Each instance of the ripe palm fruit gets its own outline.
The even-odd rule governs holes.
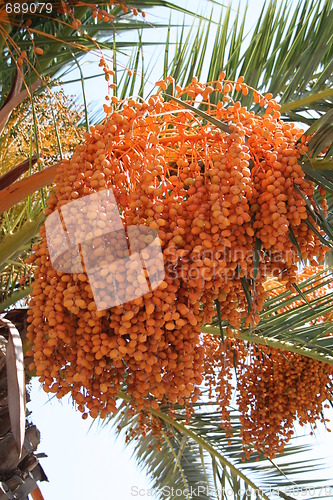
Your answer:
[[[45,390],[55,392],[59,398],[69,392],[83,414],[103,417],[115,410],[117,393],[122,388],[127,390],[136,411],[160,403],[185,405],[188,411],[197,399],[208,362],[216,360],[209,342],[204,342],[200,330],[201,324],[212,321],[215,300],[219,301],[222,319],[227,320],[232,328],[239,328],[243,316],[248,324],[258,322],[258,314],[268,293],[264,286],[267,276],[276,276],[288,283],[293,281],[300,257],[292,246],[288,233],[291,229],[301,240],[301,253],[314,261],[325,252],[317,234],[311,233],[304,221],[309,217],[300,190],[313,202],[314,186],[304,178],[298,159],[306,150],[306,144],[298,141],[303,132],[279,120],[278,104],[269,96],[261,96],[254,90],[254,99],[266,108],[266,115],[255,115],[229,96],[234,85],[246,95],[250,90],[241,80],[234,82],[219,81],[209,85],[200,84],[195,79],[184,89],[176,87],[177,97],[184,96],[191,105],[200,94],[207,106],[207,120],[184,107],[181,101],[165,100],[160,91],[142,103],[131,99],[105,107],[107,116],[104,122],[91,128],[71,158],[63,161],[55,180],[54,190],[48,201],[47,214],[85,196],[110,188],[114,192],[123,226],[143,225],[157,230],[164,256],[165,279],[157,288],[133,300],[106,310],[98,310],[85,272],[70,274],[55,271],[51,265],[44,228],[32,258],[36,267],[29,318],[28,336],[33,345],[35,368]],[[256,280],[254,284],[254,247],[260,239],[261,247]],[[227,130],[214,126],[209,120],[209,116],[229,124]],[[212,93],[222,94],[224,99],[215,106],[210,100]],[[128,269],[118,260],[118,273],[127,273]],[[240,345],[236,343],[229,347],[236,353]],[[160,81],[160,87],[164,89],[168,83]],[[142,428],[148,422],[142,416]],[[320,231],[313,219],[311,223]]]
[[[251,363],[242,359],[238,367],[238,393],[237,402],[241,414],[240,419],[242,426],[241,434],[246,455],[248,457],[254,447],[259,453],[263,452],[266,456],[273,457],[277,453],[283,451],[285,445],[293,434],[293,427],[296,419],[302,425],[310,423],[315,427],[317,421],[327,421],[322,415],[323,405],[330,397],[330,391],[329,386],[332,380],[333,370],[331,366],[321,362],[294,353],[279,351],[275,349],[263,347],[257,352],[252,345],[248,351]]]
[[[326,400],[331,398],[331,389],[333,374],[333,366],[296,354],[264,346],[247,345],[241,340],[226,338],[223,342],[218,338],[204,333],[205,356],[204,367],[205,381],[209,388],[209,397],[215,396],[221,415],[221,424],[231,435],[232,429],[228,408],[237,388],[236,398],[240,415],[242,440],[245,457],[249,458],[253,450],[272,458],[276,453],[281,452],[293,433],[293,426],[296,419],[302,426],[309,423],[315,428],[318,420],[327,422],[322,413]],[[297,281],[303,282],[312,278],[322,285],[310,293],[311,285],[302,288],[309,302],[321,300],[333,288],[330,273],[321,266],[308,266],[297,273]],[[263,285],[271,298],[289,290],[272,277]],[[282,301],[281,308],[271,315],[278,315],[287,310],[305,303],[300,298],[287,305]],[[316,319],[316,324],[324,322],[329,314]],[[299,294],[294,293],[294,298]]]

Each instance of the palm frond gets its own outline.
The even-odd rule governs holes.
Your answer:
[[[236,16],[232,16],[232,8],[228,7],[222,10],[215,36],[212,53],[207,55],[207,41],[212,30],[212,24],[199,25],[192,39],[190,31],[186,37],[183,31],[179,34],[171,64],[164,68],[164,78],[170,73],[181,86],[187,83],[195,76],[206,81],[217,80],[221,70],[225,71],[227,78],[236,80],[241,74],[249,85],[263,93],[270,92],[275,95],[282,106],[281,111],[284,118],[310,125],[315,122],[318,115],[323,116],[332,106],[332,63],[331,22],[333,18],[332,0],[300,0],[293,12],[289,8],[287,0],[280,2],[272,0],[265,4],[257,22],[249,34],[245,32],[248,15],[247,11],[238,10]],[[241,100],[244,105],[251,106],[251,98],[235,93],[235,97]],[[206,75],[203,62],[208,56],[210,61]],[[169,59],[172,52],[169,47]]]
[[[307,134],[313,134],[309,143],[309,149],[306,163],[311,167],[328,169],[328,170],[332,169],[333,145],[333,128],[332,124],[333,116],[333,108],[323,115],[307,130]]]
[[[221,414],[215,409],[215,403],[206,401],[204,397],[202,402],[195,405],[195,411],[190,421],[186,423],[186,416],[180,408],[170,420],[164,411],[151,410],[154,417],[159,418],[163,424],[161,435],[158,441],[151,431],[144,435],[138,431],[138,415],[132,415],[126,402],[128,398],[124,393],[119,396],[124,400],[115,416],[102,424],[115,426],[119,434],[130,430],[127,440],[133,444],[135,457],[140,467],[146,470],[153,488],[159,498],[167,497],[171,500],[178,498],[185,500],[192,498],[224,500],[248,498],[267,499],[276,498],[281,492],[281,497],[293,488],[295,492],[307,489],[315,492],[316,497],[325,499],[327,490],[331,487],[328,477],[326,481],[313,479],[313,474],[316,469],[325,467],[321,459],[310,460],[297,458],[299,453],[311,450],[311,445],[300,446],[291,442],[287,445],[283,457],[279,456],[272,462],[255,453],[246,461],[242,461],[242,448],[240,435],[241,427],[237,411],[231,409],[232,436],[221,425]]]
[[[44,12],[44,15],[32,15],[28,29],[21,15],[12,14],[8,20],[4,16],[0,37],[0,51],[3,63],[0,67],[0,78],[2,83],[0,99],[0,106],[5,100],[7,95],[10,91],[18,66],[17,60],[23,50],[27,53],[27,58],[20,70],[28,88],[40,75],[52,77],[67,64],[75,64],[75,58],[90,51],[101,58],[101,50],[112,49],[113,37],[119,33],[162,27],[166,27],[164,23],[157,24],[146,21],[141,14],[148,12],[155,7],[162,7],[166,9],[179,11],[196,18],[205,19],[205,17],[165,0],[152,0],[137,2],[133,5],[127,4],[129,8],[125,8],[122,2],[118,5],[108,6],[103,2],[97,1],[93,3],[83,0],[79,6],[72,5],[67,14],[58,11],[61,5],[55,5],[51,13]],[[116,40],[116,50],[126,47],[136,47],[137,39],[130,41]],[[108,22],[93,15],[93,9],[100,9],[107,15],[111,16]],[[35,47],[43,48],[43,53],[36,57]]]

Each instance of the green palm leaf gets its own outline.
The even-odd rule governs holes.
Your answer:
[[[207,76],[204,72],[202,61],[198,54],[207,57],[207,41],[212,27],[211,23],[199,26],[194,40],[190,35],[186,38],[182,31],[179,36],[173,60],[164,70],[164,77],[171,73],[180,85],[186,84],[194,76],[208,81],[217,80],[220,72],[224,70],[228,79],[237,79],[241,74],[248,84],[263,93],[270,92],[277,97],[282,105],[282,113],[285,118],[308,124],[314,123],[317,119],[312,115],[303,112],[316,111],[321,115],[331,108],[332,100],[332,41],[331,26],[333,18],[332,0],[300,0],[291,15],[287,0],[280,2],[272,0],[265,4],[256,24],[250,34],[245,33],[247,14],[246,8],[242,14],[238,10],[234,21],[231,7],[222,9],[210,59]],[[246,105],[251,105],[251,98],[235,94]]]
[[[9,23],[4,23],[3,28],[7,32],[0,37],[0,51],[2,63],[0,67],[0,79],[2,84],[0,96],[0,106],[4,101],[6,96],[10,91],[17,67],[16,60],[18,56],[17,50],[25,50],[32,64],[24,67],[24,77],[28,86],[38,79],[39,75],[52,77],[67,64],[75,64],[75,59],[86,52],[93,51],[97,56],[101,56],[100,49],[112,49],[114,37],[119,33],[128,32],[161,27],[165,27],[165,23],[155,24],[146,21],[141,15],[135,17],[130,9],[127,13],[119,6],[107,6],[104,2],[97,0],[94,4],[113,16],[112,22],[107,23],[92,16],[91,1],[83,0],[80,5],[72,8],[72,16],[58,13],[55,5],[51,14],[31,16],[30,35],[22,28],[22,15],[11,15]],[[198,18],[205,18],[182,7],[164,0],[143,0],[132,5],[140,12],[146,12],[155,7],[163,7],[167,9],[179,11]],[[116,40],[116,50],[136,46],[137,38],[132,41]],[[35,58],[34,53],[34,46],[43,48],[43,54]],[[82,25],[77,29],[71,26],[73,17],[79,20]],[[127,2],[130,7],[131,2]],[[87,3],[87,7],[82,5]]]
[[[255,453],[247,461],[242,461],[242,448],[240,434],[241,428],[237,412],[231,409],[232,437],[221,426],[221,415],[215,408],[215,404],[204,400],[195,406],[195,412],[192,416],[190,422],[185,424],[186,417],[182,410],[178,409],[171,420],[164,410],[159,411],[151,410],[154,417],[160,418],[162,425],[161,438],[158,442],[150,430],[145,436],[139,431],[137,415],[132,415],[126,402],[130,399],[122,392],[119,397],[124,401],[114,417],[105,421],[102,425],[113,425],[119,434],[130,430],[128,440],[133,443],[135,457],[140,467],[145,469],[158,498],[182,499],[199,498],[203,500],[211,499],[236,500],[246,498],[268,499],[275,498],[279,495],[283,498],[289,488],[300,491],[306,487],[315,491],[316,498],[325,498],[331,486],[329,481],[313,480],[313,471],[323,467],[323,462],[317,459],[298,461],[298,453],[311,450],[311,445],[303,446],[295,445],[292,441],[287,445],[283,457],[279,456],[270,461]]]

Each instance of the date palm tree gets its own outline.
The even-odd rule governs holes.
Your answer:
[[[176,45],[171,44],[169,26],[165,49],[163,76],[172,75],[181,86],[190,82],[194,75],[208,81],[216,80],[222,68],[230,79],[236,80],[241,74],[249,85],[263,92],[270,92],[279,99],[283,119],[303,123],[309,134],[313,134],[310,145],[311,157],[302,157],[302,167],[308,178],[326,191],[329,204],[328,217],[324,217],[319,207],[308,206],[324,233],[323,244],[332,246],[333,175],[332,170],[332,61],[331,26],[333,19],[332,0],[300,0],[291,14],[285,2],[267,1],[250,36],[245,31],[247,13],[238,12],[232,22],[232,7],[222,8],[211,53],[208,42],[214,23],[203,20],[188,33],[186,26],[179,30]],[[241,460],[240,423],[237,408],[232,411],[233,438],[229,437],[219,423],[220,415],[215,404],[204,397],[200,408],[196,407],[190,423],[186,423],[183,409],[179,407],[171,420],[167,410],[150,412],[162,422],[161,452],[151,447],[152,435],[138,436],[136,443],[137,458],[152,477],[157,492],[163,487],[178,487],[184,492],[179,498],[190,498],[191,488],[197,492],[197,498],[242,498],[238,491],[249,491],[253,498],[271,499],[275,491],[281,498],[294,498],[278,488],[292,485],[305,486],[304,473],[311,470],[313,463],[308,466],[297,459],[299,448],[288,445],[284,453],[291,458],[288,464],[267,460],[255,453],[245,464]],[[244,326],[238,334],[239,338],[257,345],[268,345],[282,350],[294,352],[333,365],[333,347],[332,294],[324,294],[316,304],[309,304],[306,295],[333,282],[330,267],[324,284],[319,275],[297,286],[296,293],[281,290],[265,304],[258,327],[250,330]],[[7,211],[3,218],[2,261],[3,301],[0,307],[3,312],[29,293],[29,280],[20,284],[19,279],[27,274],[23,259],[29,252],[43,219],[42,208],[47,191],[41,188],[52,181],[55,172],[49,167],[35,174],[30,161],[3,178],[2,200],[0,206]],[[73,26],[60,26],[49,18],[41,28],[37,20],[34,29],[52,33],[40,58],[38,75],[51,77],[67,64],[72,63],[80,69],[80,50],[95,50],[94,38],[100,37],[100,47],[114,51],[121,48],[110,27],[104,31],[99,24],[91,24],[94,18],[91,9],[83,7],[79,17],[89,36],[76,35],[79,41],[73,42],[73,34],[77,32]],[[139,40],[129,66],[134,70],[134,77],[124,77],[119,92],[123,96],[132,94],[135,87],[142,96],[146,95],[145,74],[139,78],[145,55],[143,43]],[[137,417],[128,415],[130,397],[122,391],[119,395],[120,409],[109,423],[124,428],[137,426]],[[13,63],[1,71],[4,90],[10,93],[4,106],[17,94],[17,66]],[[28,47],[34,53],[29,40],[11,25],[5,28],[22,50]],[[225,326],[217,314],[213,324],[202,327],[204,332],[219,336]],[[38,81],[37,73],[33,70],[24,78],[27,83],[26,95]],[[128,26],[126,15],[119,5],[114,24],[119,20],[119,30]],[[154,4],[169,6],[166,2],[132,2],[139,10]],[[282,314],[274,315],[282,300],[294,306]],[[27,167],[33,175],[24,180],[12,183]],[[129,21],[129,30],[144,27],[137,18]],[[328,316],[325,322],[309,328],[309,323],[324,315]],[[85,105],[85,124],[100,118],[98,113],[91,118]],[[17,212],[16,204],[27,197],[23,210]],[[251,106],[249,98],[237,95],[246,106]],[[317,497],[327,497],[327,491],[322,487]],[[84,74],[80,72],[82,84],[84,89]],[[310,486],[319,487],[314,479]],[[38,32],[37,42],[44,35]],[[298,251],[297,240],[293,242]],[[325,149],[325,155],[318,155]]]

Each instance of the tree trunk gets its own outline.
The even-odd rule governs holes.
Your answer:
[[[38,459],[34,453],[39,445],[40,439],[40,434],[37,428],[26,420],[26,431],[22,455],[19,457],[14,437],[11,429],[11,425],[8,408],[7,385],[6,356],[6,348],[8,337],[8,328],[6,324],[0,320],[0,500],[11,498],[27,499],[29,494],[33,491],[37,491],[41,495],[37,485],[37,481],[48,480],[40,464]],[[12,309],[6,314],[6,318],[12,322],[18,330],[22,339],[23,344],[26,342],[27,308]],[[25,364],[31,362],[31,359],[25,359]],[[29,378],[26,374],[26,383],[29,383]]]

